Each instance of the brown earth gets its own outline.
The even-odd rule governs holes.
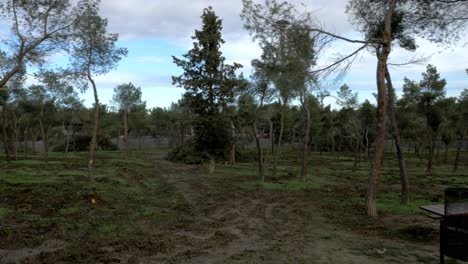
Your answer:
[[[438,241],[420,242],[405,240],[381,231],[382,226],[386,231],[393,222],[396,231],[406,226],[408,222],[421,220],[407,220],[403,226],[398,217],[384,216],[369,226],[362,225],[355,228],[351,225],[346,225],[346,220],[334,221],[333,218],[343,217],[340,213],[327,210],[323,203],[324,195],[322,191],[293,191],[249,190],[240,186],[241,182],[249,179],[241,177],[228,177],[220,175],[206,175],[193,166],[175,164],[164,160],[161,155],[154,156],[155,168],[153,177],[161,177],[166,184],[173,186],[186,201],[186,205],[179,209],[184,219],[168,226],[153,226],[148,223],[136,223],[147,227],[149,239],[127,246],[108,244],[90,244],[84,241],[80,244],[70,245],[68,241],[45,239],[41,245],[31,248],[0,250],[0,263],[68,263],[81,262],[80,254],[89,254],[95,257],[87,257],[89,263],[361,263],[438,263]],[[74,255],[69,255],[72,250],[81,252]]]

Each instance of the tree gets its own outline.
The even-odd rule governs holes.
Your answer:
[[[125,160],[128,164],[128,115],[131,110],[141,105],[142,104],[141,97],[141,88],[134,86],[131,82],[127,84],[122,84],[115,87],[114,89],[113,102],[120,111],[123,111],[124,127],[124,132],[125,154]]]
[[[346,109],[353,109],[357,108],[358,104],[358,96],[357,92],[353,93],[349,86],[347,84],[343,84],[340,88],[340,89],[337,93],[338,98],[337,99],[337,104],[342,107]]]
[[[420,82],[419,87],[420,85],[419,102],[426,117],[426,123],[428,134],[429,152],[429,156],[426,171],[429,172],[432,170],[435,142],[438,135],[440,125],[442,121],[441,110],[434,105],[446,96],[444,89],[446,83],[445,79],[440,79],[440,75],[437,71],[436,67],[429,64],[427,67],[426,72],[422,74],[423,78]]]
[[[118,39],[118,34],[111,34],[107,33],[107,20],[102,18],[98,14],[98,8],[97,4],[90,4],[86,6],[85,13],[82,18],[78,22],[74,24],[74,39],[71,49],[71,71],[79,78],[87,79],[92,85],[94,97],[94,115],[92,135],[89,149],[88,176],[90,180],[93,180],[93,172],[94,154],[97,143],[97,139],[99,120],[99,100],[94,76],[104,74],[116,67],[121,58],[127,54],[127,50],[123,48],[117,48],[115,44]]]
[[[267,0],[262,4],[254,4],[252,0],[243,0],[243,6],[241,17],[244,23],[244,28],[248,30],[253,39],[258,41],[263,51],[264,75],[274,86],[280,107],[279,132],[276,147],[274,152],[273,171],[274,175],[276,172],[277,162],[280,155],[281,147],[284,134],[285,112],[291,100],[298,97],[302,93],[302,97],[305,101],[310,96],[305,96],[304,91],[304,85],[310,78],[314,74],[310,74],[310,67],[314,64],[315,54],[318,44],[322,44],[323,39],[311,34],[312,17],[310,13],[299,13],[297,9],[291,4],[287,2],[283,2],[279,3],[275,0],[271,1]],[[308,103],[304,101],[303,108],[306,113]],[[304,57],[298,56],[297,51],[300,51]],[[307,70],[303,71],[299,68],[305,66]],[[306,45],[310,45],[310,47],[305,48]],[[306,42],[297,41],[300,39]]]
[[[230,132],[227,130],[228,124],[227,118],[223,113],[229,103],[233,101],[234,89],[239,83],[235,71],[243,66],[237,63],[231,65],[225,64],[225,59],[222,55],[220,48],[224,41],[221,36],[222,22],[215,13],[211,7],[204,9],[201,17],[202,21],[202,29],[195,31],[193,47],[180,59],[173,56],[173,62],[185,72],[181,76],[172,76],[173,84],[186,89],[185,97],[189,104],[195,115],[194,121],[195,143],[195,147],[209,158],[210,163],[209,170],[210,174],[214,172],[215,158],[224,155],[225,151],[230,145]]]
[[[458,103],[459,107],[458,111],[460,114],[457,119],[456,126],[456,132],[458,139],[457,149],[453,170],[454,172],[458,170],[459,163],[460,159],[460,154],[463,142],[464,142],[466,135],[468,131],[468,89],[464,89],[464,90],[461,94],[459,100],[458,98]]]
[[[65,46],[70,37],[74,25],[82,19],[85,12],[86,6],[95,5],[98,3],[94,0],[81,0],[72,8],[69,0],[58,1],[54,0],[45,0],[41,1],[27,0],[5,0],[0,5],[0,11],[1,15],[11,26],[11,30],[6,41],[8,43],[4,47],[8,47],[6,51],[1,51],[2,63],[1,61],[0,66],[2,73],[0,79],[0,90],[7,90],[6,86],[9,80],[15,75],[19,73],[26,64],[37,64],[43,62],[44,57],[56,50]]]

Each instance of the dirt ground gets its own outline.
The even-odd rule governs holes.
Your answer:
[[[172,186],[186,201],[186,205],[179,209],[184,219],[167,226],[152,226],[147,223],[148,238],[137,245],[127,246],[100,244],[72,244],[68,241],[45,239],[40,246],[17,249],[0,249],[0,263],[74,263],[74,258],[63,258],[67,251],[74,247],[84,248],[99,257],[93,258],[92,263],[361,263],[438,263],[438,241],[420,242],[410,241],[391,236],[386,236],[381,232],[363,232],[362,227],[354,229],[353,226],[338,224],[330,219],[330,211],[323,210],[323,193],[319,191],[311,191],[282,192],[267,190],[249,190],[240,186],[239,182],[246,180],[241,177],[229,177],[201,173],[197,167],[172,163],[164,160],[162,155],[152,155],[155,166],[153,177],[161,177],[165,183]],[[399,218],[382,217],[381,222],[398,225]]]
[[[236,179],[193,173],[193,167],[176,165],[158,158],[155,164],[157,172],[169,183],[175,186],[194,210],[193,222],[182,230],[174,234],[175,240],[174,251],[169,254],[140,259],[140,263],[322,263],[436,263],[438,259],[438,251],[435,244],[427,245],[387,239],[377,236],[368,236],[338,227],[330,223],[322,214],[322,210],[319,201],[321,195],[317,192],[276,192],[265,190],[252,191],[239,188],[235,183]]]

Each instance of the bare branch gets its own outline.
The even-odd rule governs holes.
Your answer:
[[[339,59],[333,63],[323,68],[316,70],[310,72],[312,73],[317,73],[329,70],[339,65],[345,61],[355,56],[361,51],[366,48],[369,44],[370,43],[366,43],[350,54],[346,56]]]

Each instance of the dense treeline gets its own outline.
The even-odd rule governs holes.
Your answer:
[[[2,96],[2,105],[7,102],[8,107],[2,107],[2,137],[4,149],[7,158],[14,159],[20,158],[23,153],[42,152],[46,159],[49,148],[56,151],[85,151],[89,147],[92,125],[92,108],[85,107],[71,87],[63,83],[54,88],[50,84],[32,85],[24,88],[20,85]],[[420,157],[428,160],[427,170],[431,169],[431,160],[436,153],[438,161],[456,163],[448,158],[447,152],[455,146],[460,151],[466,136],[468,111],[468,89],[464,90],[458,98],[446,97],[444,92],[445,80],[440,78],[435,67],[430,64],[421,81],[404,80],[403,93],[396,101],[398,125],[406,151],[413,151]],[[312,94],[308,100],[311,117],[309,149],[316,152],[327,152],[331,154],[350,153],[354,155],[356,162],[370,157],[375,131],[375,106],[367,100],[358,104],[358,93],[345,84],[336,92],[336,105],[341,106],[337,110],[330,105],[323,105],[322,97]],[[109,105],[101,105],[98,148],[104,150],[117,148],[110,139],[124,140],[125,122],[128,122],[128,133],[130,137],[139,138],[150,136],[157,140],[162,138],[169,139],[175,145],[184,145],[194,134],[193,128],[194,114],[184,98],[168,108],[159,108],[148,109],[145,102],[141,101],[141,91],[132,102],[123,102],[123,106],[119,106],[114,99]],[[259,110],[258,127],[263,147],[270,156],[279,142],[281,111],[284,111],[284,130],[281,141],[290,147],[300,148],[304,134],[304,120],[300,104],[289,104],[284,110],[278,102],[272,102],[263,105]],[[223,128],[231,132],[237,151],[251,148],[254,139],[250,131],[250,115],[255,104],[254,99],[247,94],[239,92],[234,103],[228,105],[225,114],[231,121]],[[235,162],[235,156],[231,157],[230,146],[226,146],[225,155],[219,158]],[[33,143],[38,140],[43,140],[43,149],[39,149]],[[114,97],[119,96],[118,89],[129,85],[118,85]],[[392,129],[387,132],[387,140],[392,140]],[[426,87],[428,81],[436,83],[435,87]]]

